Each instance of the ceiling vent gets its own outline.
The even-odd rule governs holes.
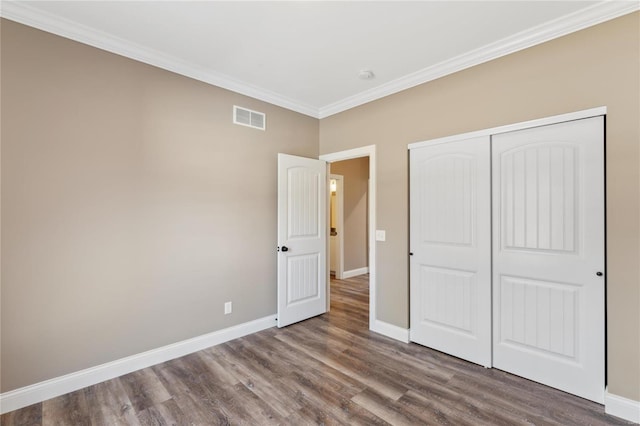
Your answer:
[[[266,115],[263,113],[236,106],[234,106],[233,121],[236,124],[254,128],[256,129],[265,130],[266,126]]]

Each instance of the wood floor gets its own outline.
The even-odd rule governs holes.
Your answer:
[[[415,344],[404,344],[368,331],[368,276],[364,276],[344,280],[333,280],[331,286],[331,312],[283,329],[273,328],[3,415],[1,425],[201,425],[234,424],[257,425],[283,424],[294,425],[321,424],[373,425],[380,424],[409,425],[449,424],[454,425],[587,425],[630,424],[605,414],[602,406],[494,369],[486,369]]]

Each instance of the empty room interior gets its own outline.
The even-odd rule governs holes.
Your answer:
[[[0,410],[2,425],[425,424],[481,425],[512,424],[603,425],[640,424],[640,1],[215,2],[150,1],[146,2],[2,1],[0,8],[0,258]]]

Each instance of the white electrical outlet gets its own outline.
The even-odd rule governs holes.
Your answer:
[[[231,314],[232,312],[232,303],[231,301],[224,303],[224,314]]]

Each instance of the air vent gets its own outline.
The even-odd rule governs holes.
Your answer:
[[[234,106],[233,122],[237,124],[258,129],[265,130],[266,126],[266,115],[262,113],[236,106]]]

